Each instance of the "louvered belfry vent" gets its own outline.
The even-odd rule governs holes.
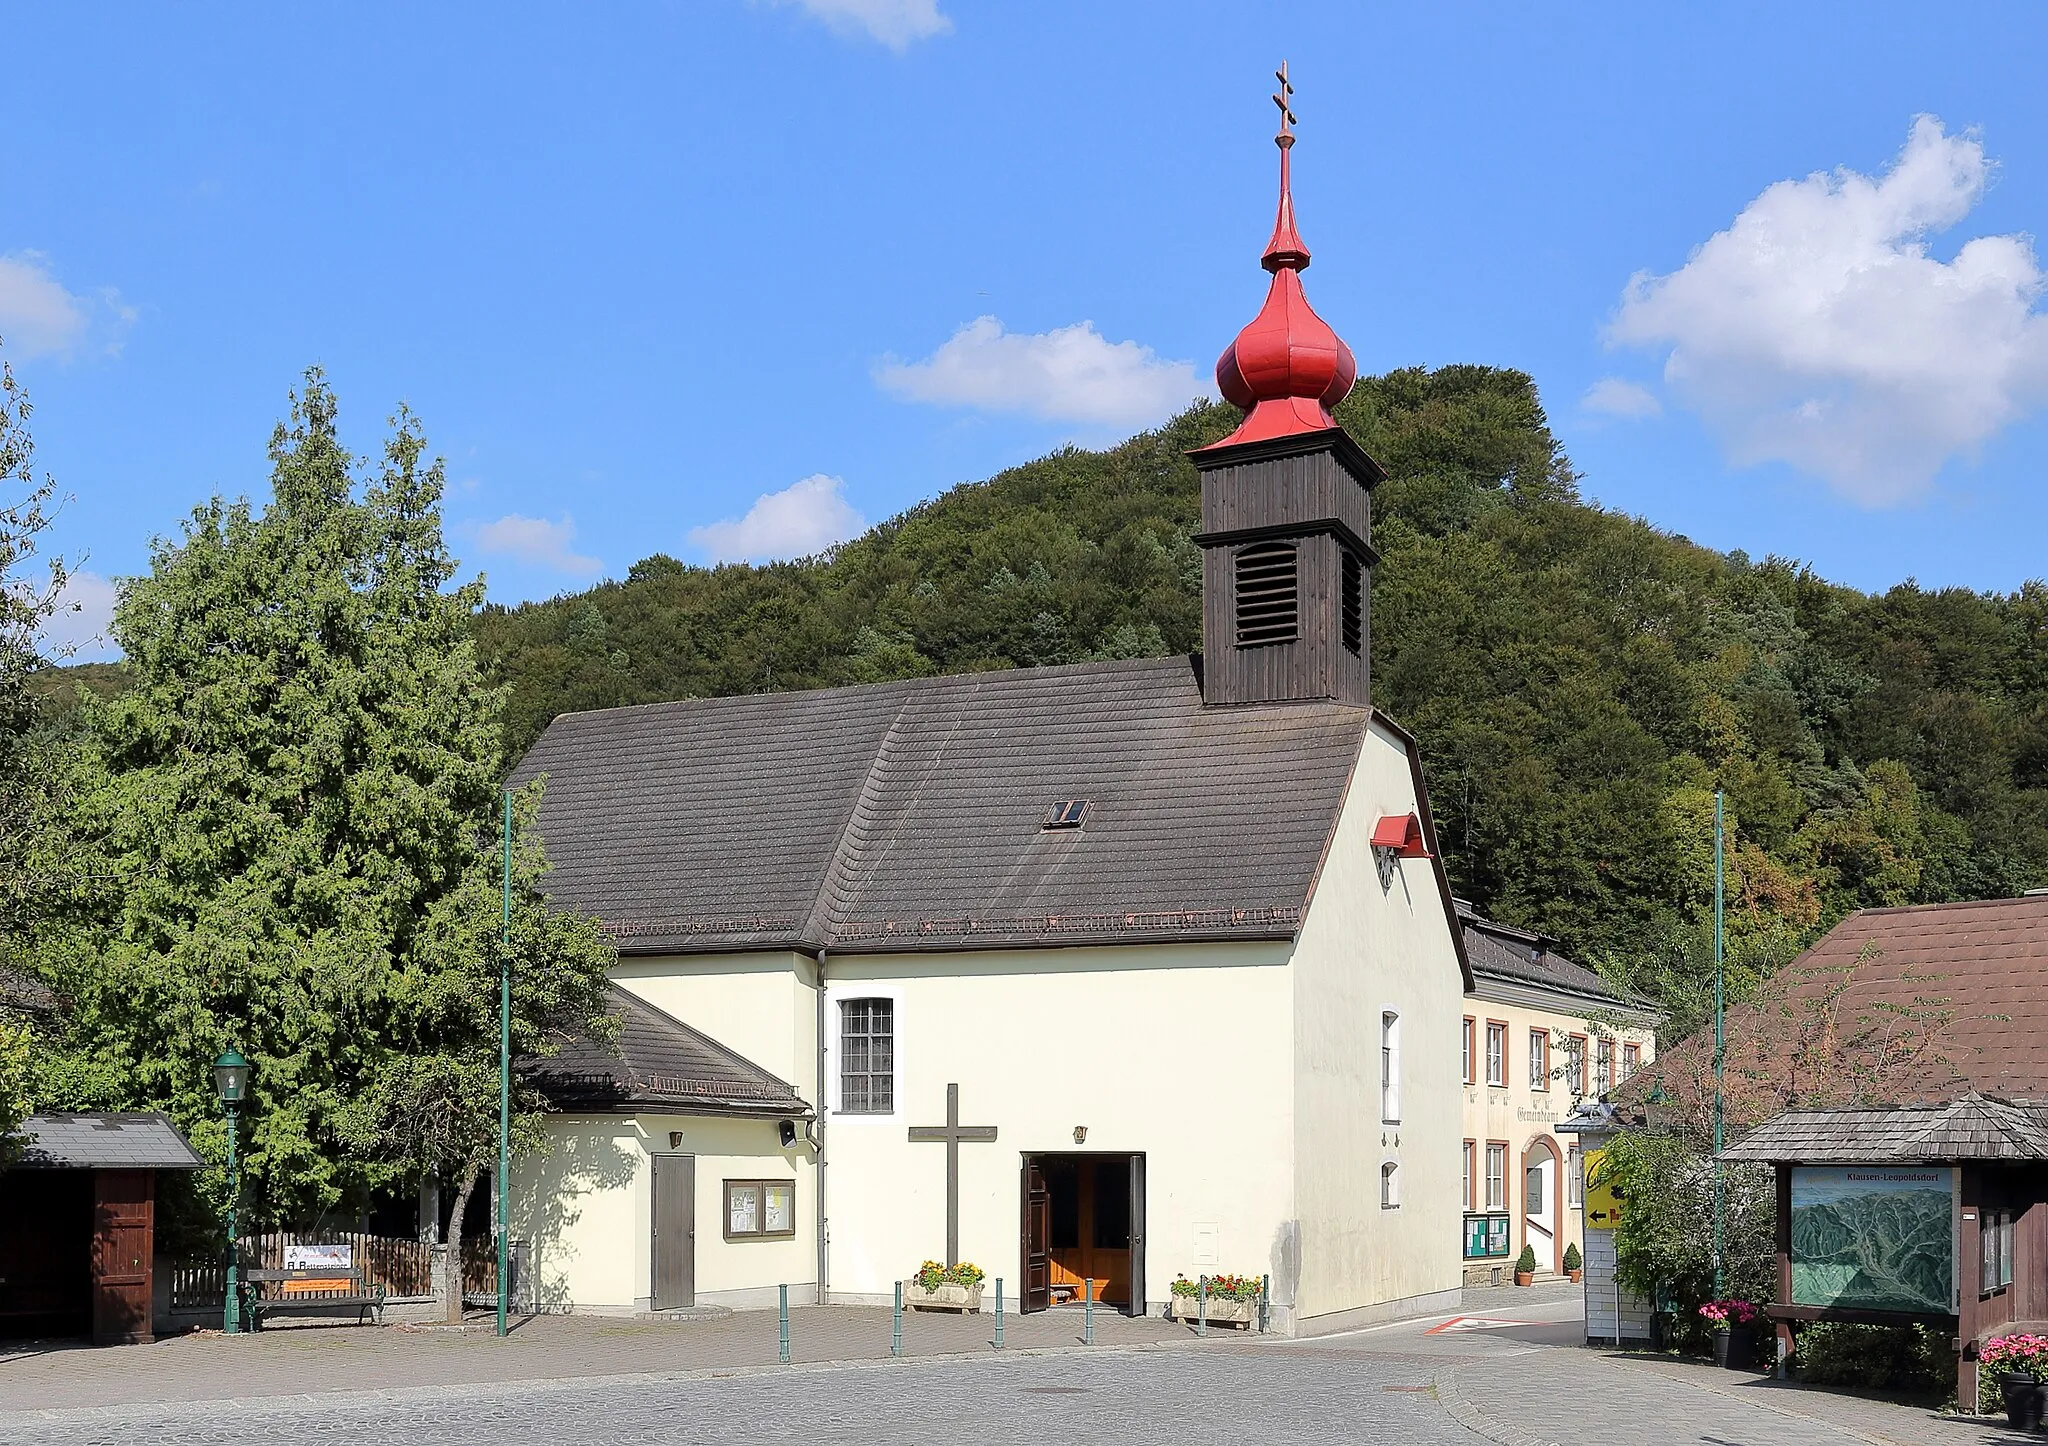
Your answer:
[[[1248,544],[1235,551],[1236,643],[1240,648],[1290,642],[1299,636],[1299,590],[1297,545],[1291,541]]]
[[[1357,554],[1348,548],[1341,550],[1341,628],[1343,647],[1354,656],[1362,652],[1364,612],[1362,564]]]

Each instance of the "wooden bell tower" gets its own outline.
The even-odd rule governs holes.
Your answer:
[[[1202,476],[1202,530],[1194,539],[1204,550],[1204,696],[1212,706],[1320,698],[1365,706],[1369,701],[1371,545],[1371,491],[1386,473],[1336,422],[1332,411],[1356,381],[1356,363],[1347,345],[1308,305],[1300,278],[1311,258],[1295,227],[1291,195],[1292,89],[1283,63],[1273,99],[1279,108],[1280,195],[1275,227],[1261,262],[1272,278],[1265,304],[1219,359],[1216,379],[1225,398],[1246,412],[1244,422],[1227,439],[1191,454]]]

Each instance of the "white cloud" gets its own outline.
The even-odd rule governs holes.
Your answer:
[[[1658,415],[1662,409],[1661,403],[1651,391],[1637,383],[1610,376],[1595,382],[1581,398],[1581,408],[1589,413],[1625,420],[1636,420]]]
[[[1632,278],[1609,334],[1618,343],[1669,349],[1663,375],[1672,392],[1716,430],[1736,464],[1786,461],[1867,506],[1894,503],[1922,493],[1948,458],[1971,450],[2048,398],[2048,320],[2034,309],[2045,285],[2028,235],[1972,238],[1946,264],[1929,256],[1925,238],[1961,223],[1983,196],[1992,170],[1976,135],[1947,135],[1938,119],[1922,115],[1890,169],[1875,178],[1845,169],[1772,184],[1673,274]]]
[[[806,12],[841,34],[864,34],[901,53],[913,42],[952,31],[952,20],[939,10],[938,0],[794,0]]]
[[[25,360],[44,355],[69,357],[86,348],[117,356],[139,312],[114,287],[101,287],[89,296],[70,293],[52,274],[46,256],[30,250],[0,257],[0,339],[9,355]]]
[[[570,548],[576,532],[573,523],[566,515],[558,522],[512,514],[476,527],[477,548],[485,553],[512,557],[526,563],[560,573],[589,576],[602,572],[603,564],[599,559],[574,553]]]
[[[1209,391],[1190,362],[1165,360],[1135,341],[1109,342],[1087,321],[1039,334],[1008,334],[997,317],[983,316],[965,325],[925,360],[909,364],[890,357],[876,371],[877,382],[887,390],[909,400],[1003,412],[1021,412],[1052,420],[1123,426],[1155,424]]]
[[[87,571],[72,571],[57,598],[57,609],[44,625],[42,641],[47,655],[61,661],[96,661],[119,656],[111,640],[112,615],[119,598],[118,586],[106,577]]]
[[[816,473],[780,491],[759,496],[744,516],[691,529],[686,540],[713,562],[747,561],[756,562],[814,555],[865,530],[865,519],[842,495],[843,479]]]

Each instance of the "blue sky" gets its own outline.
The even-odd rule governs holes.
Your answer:
[[[501,600],[550,596],[664,551],[690,559],[805,552],[947,488],[1068,442],[1110,442],[1211,388],[1214,357],[1259,306],[1274,175],[1269,70],[1285,57],[1298,87],[1297,197],[1313,300],[1370,370],[1483,362],[1530,370],[1590,496],[1713,546],[1804,558],[1830,578],[1874,589],[1904,578],[2006,591],[2045,571],[2048,342],[2033,233],[2048,225],[2048,103],[2035,71],[2048,13],[2027,5],[1612,7],[1278,5],[955,0],[692,0],[612,6],[32,7],[9,17],[11,115],[0,165],[0,336],[35,401],[40,461],[70,496],[56,542],[84,562],[85,633],[117,578],[209,493],[261,493],[266,437],[305,365],[328,369],[352,445],[371,451],[394,404],[409,401],[451,469],[450,538]]]

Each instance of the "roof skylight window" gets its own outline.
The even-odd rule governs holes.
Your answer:
[[[1054,803],[1048,810],[1042,822],[1042,829],[1079,829],[1090,805],[1088,800],[1068,800]]]

